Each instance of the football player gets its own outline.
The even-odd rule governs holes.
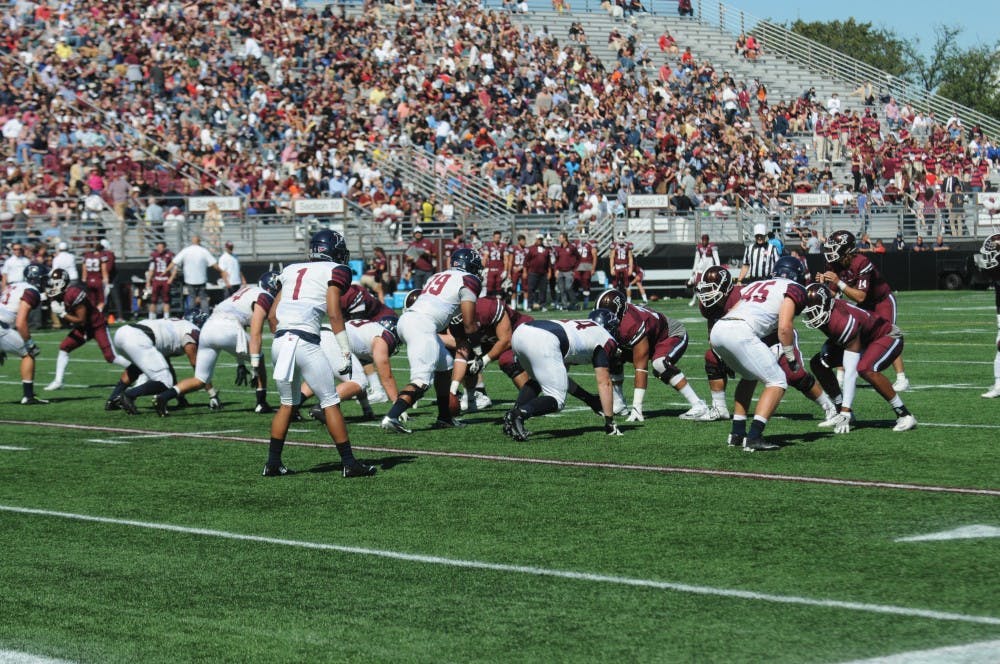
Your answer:
[[[628,421],[644,421],[643,402],[648,383],[649,368],[651,364],[654,377],[677,390],[690,403],[690,409],[680,415],[680,419],[701,419],[708,414],[708,407],[697,395],[676,365],[688,347],[688,337],[684,325],[675,319],[668,319],[662,313],[628,303],[625,293],[615,289],[603,292],[596,301],[597,308],[611,310],[618,322],[615,336],[624,359],[633,363],[635,369],[633,401]]]
[[[340,298],[341,308],[347,320],[360,320],[378,322],[388,322],[394,330],[399,318],[393,309],[380,300],[368,289],[356,283],[352,283]],[[370,403],[382,403],[391,400],[381,383],[379,373],[371,363],[367,363],[362,367],[365,374],[367,397]],[[349,398],[341,394],[341,400]]]
[[[695,292],[688,306],[693,306],[699,299],[699,292],[697,288],[706,272],[712,267],[721,265],[717,246],[711,242],[707,234],[701,235],[701,241],[696,247],[696,251],[691,275],[687,283]]]
[[[166,248],[166,241],[160,240],[155,243],[155,249],[150,255],[149,265],[146,273],[145,298],[148,303],[148,319],[155,319],[157,315],[157,305],[162,305],[163,318],[169,318],[171,302],[170,301],[171,273],[168,267],[174,259],[174,253]]]
[[[88,288],[81,282],[70,282],[66,270],[56,269],[49,274],[46,292],[52,311],[61,319],[70,325],[72,329],[60,345],[56,363],[55,379],[43,389],[53,391],[62,388],[65,374],[69,361],[69,353],[83,345],[88,339],[95,339],[106,361],[125,367],[129,364],[128,360],[117,356],[109,335],[105,317],[88,294]],[[103,294],[103,285],[99,292]]]
[[[770,279],[755,282],[743,288],[738,303],[714,325],[710,336],[711,344],[718,354],[741,378],[736,390],[731,433],[728,438],[729,446],[740,446],[748,452],[773,450],[779,447],[763,439],[764,428],[777,407],[787,388],[787,379],[775,355],[762,339],[777,332],[781,354],[794,372],[801,369],[801,361],[795,346],[794,318],[805,305],[804,271],[801,262],[793,257],[782,257],[776,262]],[[757,381],[763,381],[765,386],[758,400],[749,432],[746,427],[746,418]]]
[[[583,308],[590,308],[591,287],[591,283],[597,259],[597,247],[588,237],[585,233],[581,233],[576,245],[580,260],[575,273],[575,280],[583,295],[584,299]]]
[[[493,233],[492,240],[484,243],[482,253],[486,270],[485,282],[486,294],[492,296],[501,295],[503,291],[503,284],[507,277],[507,244],[502,241],[502,232],[498,230]]]
[[[278,292],[268,314],[268,319],[275,332],[271,350],[274,369],[274,377],[282,403],[272,419],[268,457],[262,473],[264,477],[287,475],[289,471],[282,462],[281,456],[294,408],[299,405],[302,381],[306,381],[316,395],[323,412],[323,421],[342,461],[344,477],[361,477],[375,475],[376,469],[357,460],[353,454],[334,381],[334,374],[350,377],[353,363],[344,317],[340,305],[340,296],[351,284],[351,270],[347,265],[350,255],[342,235],[335,231],[323,229],[310,239],[308,261],[287,266],[277,278]],[[328,320],[339,349],[339,360],[336,367],[332,366],[320,345],[320,328],[324,319]]]
[[[622,435],[614,420],[610,366],[619,349],[612,333],[618,320],[610,310],[596,309],[585,320],[535,320],[518,327],[512,337],[512,347],[518,361],[531,378],[520,390],[515,404],[503,418],[504,433],[518,441],[526,441],[531,434],[525,427],[525,420],[562,410],[568,392],[591,404],[591,408],[604,416],[606,434],[614,436]],[[567,365],[592,365],[598,385],[598,400],[594,398],[568,377]]]
[[[616,289],[627,291],[634,265],[632,243],[627,240],[626,231],[619,231],[615,242],[612,243],[609,249],[609,274],[611,278],[611,286]]]
[[[517,236],[517,242],[507,246],[507,271],[511,284],[503,286],[505,290],[509,290],[510,294],[509,302],[517,309],[517,296],[519,285],[523,295],[523,310],[527,311],[529,306],[527,290],[527,280],[525,262],[529,250],[526,245],[526,237],[522,234]]]
[[[105,304],[105,288],[110,282],[109,267],[103,253],[104,249],[100,240],[96,239],[91,250],[82,254],[81,273],[86,288],[87,296],[91,302],[98,310],[103,312]]]
[[[820,331],[828,337],[823,349],[810,360],[813,372],[827,391],[840,406],[840,413],[818,425],[822,427],[832,427],[837,434],[849,433],[852,420],[852,407],[858,375],[872,385],[894,410],[898,421],[892,430],[899,432],[913,429],[917,423],[889,381],[882,373],[903,350],[903,336],[899,328],[881,317],[835,297],[824,284],[813,283],[806,290],[806,305],[802,313],[803,322],[809,327]],[[844,366],[844,378],[842,395],[833,368]]]
[[[438,408],[438,419],[431,427],[444,428],[463,426],[453,419],[449,407],[450,394],[449,389],[453,360],[438,332],[444,330],[458,309],[460,313],[465,334],[470,339],[476,334],[475,312],[477,299],[482,287],[481,275],[483,267],[480,255],[474,249],[462,248],[452,253],[450,269],[433,275],[427,282],[417,299],[400,317],[397,327],[400,339],[407,345],[407,356],[410,367],[410,382],[401,392],[381,424],[382,429],[404,433],[412,433],[399,419],[428,390],[433,380]]]
[[[135,400],[142,396],[160,394],[177,380],[169,358],[183,355],[187,357],[192,367],[195,367],[200,328],[208,318],[209,313],[193,309],[183,320],[166,318],[149,320],[123,326],[116,331],[114,341],[120,355],[132,362],[124,371],[105,405],[106,411],[120,408],[130,415],[138,415]],[[147,379],[140,383],[136,382],[143,376]]]
[[[1000,234],[993,234],[984,241],[978,253],[974,257],[974,263],[984,276],[992,281],[992,286],[994,290],[998,329],[997,340],[997,352],[994,359],[994,384],[992,388],[980,396],[984,398],[995,398],[1000,397]]]
[[[842,294],[863,309],[875,313],[888,322],[896,324],[896,301],[891,287],[881,275],[868,257],[857,251],[855,235],[845,229],[832,232],[824,244],[824,255],[827,261],[826,271],[817,273],[815,281],[827,284],[833,292]],[[897,392],[908,390],[909,383],[904,370],[902,354],[892,362],[897,376],[892,388]]]
[[[637,289],[644,305],[648,305],[648,300],[644,286],[644,271],[638,264],[634,264],[630,277],[627,293],[628,301],[632,301],[631,293],[634,286]]]
[[[41,291],[46,287],[47,273],[46,268],[33,263],[24,268],[24,279],[10,284],[0,292],[0,366],[4,363],[7,353],[15,353],[21,358],[20,367],[23,395],[20,402],[23,405],[45,404],[49,401],[35,397],[34,389],[35,359],[41,350],[31,336],[28,319],[31,311],[41,304]]]
[[[158,394],[153,402],[160,417],[168,415],[167,404],[171,399],[205,387],[209,395],[209,409],[216,411],[223,409],[217,390],[211,383],[220,352],[224,351],[235,356],[238,362],[236,385],[246,385],[249,381],[249,375],[244,364],[248,358],[255,374],[256,400],[255,413],[274,412],[266,400],[266,375],[262,357],[262,343],[263,328],[279,287],[276,272],[265,272],[257,284],[242,287],[231,296],[217,305],[200,331],[194,376],[182,380],[172,387]],[[246,331],[249,325],[249,339]]]

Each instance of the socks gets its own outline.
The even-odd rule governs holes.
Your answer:
[[[345,466],[357,463],[353,453],[350,441],[349,440],[342,443],[336,443],[335,446],[340,457]]]
[[[122,381],[120,380],[116,385],[111,394],[108,400],[113,400],[117,398],[125,391],[128,386]]]
[[[390,419],[398,419],[400,415],[408,409],[409,405],[402,398],[398,398],[389,411],[387,415]]]
[[[544,395],[536,398],[521,407],[524,417],[528,418],[558,411],[559,407],[556,399],[548,395]]]
[[[733,415],[731,433],[735,435],[746,436],[746,415]]]
[[[767,419],[755,415],[750,427],[748,438],[753,439],[761,438],[765,427],[767,423]]]
[[[711,394],[712,405],[718,408],[723,409],[727,407],[726,398],[726,394],[724,390],[722,391],[712,391]]]
[[[256,396],[256,401],[257,405],[266,405],[266,388],[257,388],[255,392]]]
[[[904,404],[900,396],[898,394],[889,402],[893,409],[897,417],[904,417],[911,414],[910,413]]]
[[[999,350],[995,357],[994,362],[994,370],[995,382],[1000,385],[1000,352]]]
[[[685,398],[692,407],[704,404],[691,387],[690,384],[686,384],[684,387],[679,389],[680,394]]]
[[[158,400],[169,401],[175,399],[179,396],[179,393],[175,385],[175,387],[166,390],[156,397]]]
[[[56,370],[54,382],[61,383],[63,381],[69,360],[69,353],[65,351],[61,350],[58,353],[56,363]]]
[[[827,394],[824,392],[815,400],[818,405],[826,411],[831,409],[835,407],[833,402]]]
[[[23,396],[29,400],[34,398],[34,385],[33,381],[22,381]]]
[[[150,381],[124,391],[126,395],[133,400],[139,397],[150,395],[159,394],[168,388],[162,383],[158,381]]]
[[[284,443],[284,439],[275,438],[271,437],[269,444],[268,457],[267,466],[281,466],[281,456]]]

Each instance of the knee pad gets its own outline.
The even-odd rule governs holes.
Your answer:
[[[790,386],[795,388],[804,394],[806,394],[812,389],[816,382],[815,378],[812,374],[803,371],[801,376],[789,381]]]
[[[501,364],[501,369],[503,373],[513,380],[517,376],[524,372],[523,368],[516,359],[514,362],[507,364],[508,363]]]
[[[674,384],[673,380],[680,372],[676,367],[668,362],[664,356],[653,360],[652,367],[654,376],[664,382],[668,382],[672,385]]]
[[[421,383],[419,384],[411,384],[412,386],[408,386],[399,392],[400,396],[407,395],[411,397],[413,403],[420,399],[428,390],[429,386],[425,383]]]
[[[705,354],[705,362],[704,366],[706,377],[710,380],[725,380],[728,374],[727,367],[724,362],[713,350],[709,349]]]

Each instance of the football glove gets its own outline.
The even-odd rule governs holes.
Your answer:
[[[28,355],[33,358],[39,355],[41,351],[41,349],[33,339],[29,338],[25,343],[25,349]],[[1,360],[0,364],[2,364]]]
[[[623,432],[621,432],[614,421],[612,417],[605,417],[605,431],[606,435],[611,436],[623,436]]]
[[[513,282],[510,277],[505,277],[501,284],[501,290],[505,291],[509,291],[513,290]]]
[[[835,434],[845,434],[850,432],[850,424],[851,414],[842,412],[836,416],[833,428]]]
[[[491,359],[488,355],[478,357],[468,364],[468,373],[475,375],[479,373],[490,363]]]
[[[152,293],[151,288],[147,286],[143,290],[141,296],[141,300],[147,300],[151,299]]]
[[[249,381],[250,373],[244,364],[241,363],[237,365],[235,384],[237,386],[249,386]]]
[[[404,423],[408,422],[409,418],[408,412],[403,411],[397,419],[401,422]]]
[[[210,398],[209,402],[209,406],[210,410],[217,411],[221,411],[223,408],[222,404],[218,397],[219,396],[215,396]]]
[[[65,316],[66,312],[64,303],[59,301],[53,300],[50,304],[50,308],[53,314],[61,318]]]
[[[633,406],[627,419],[628,422],[644,422],[644,416],[641,409],[637,408]]]
[[[352,356],[350,352],[344,352],[342,355],[342,363],[338,374],[348,380],[352,378]]]

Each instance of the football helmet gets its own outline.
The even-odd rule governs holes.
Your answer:
[[[617,337],[618,330],[620,324],[620,320],[612,310],[604,308],[597,308],[590,313],[588,318],[608,331],[613,337]]]
[[[349,262],[350,254],[344,238],[341,233],[327,229],[323,229],[314,234],[310,241],[308,258],[312,261],[327,261],[345,264]]]
[[[68,272],[61,268],[57,268],[48,275],[46,291],[48,298],[54,300],[62,297],[69,285],[70,281]]]
[[[464,247],[454,251],[451,257],[451,267],[478,276],[482,275],[483,267],[482,258],[476,250]]]
[[[200,330],[211,314],[207,311],[197,309],[193,309],[184,315],[184,319],[192,324]]]
[[[732,290],[734,283],[732,275],[726,267],[715,265],[706,270],[696,288],[699,301],[706,307],[712,307],[725,299]]]
[[[278,279],[279,273],[272,271],[268,271],[261,276],[258,282],[259,287],[273,296],[277,294],[281,287],[281,283]]]
[[[627,239],[627,235],[626,231],[622,230],[621,230],[617,232],[616,237],[617,241],[622,242],[626,240]]]
[[[777,278],[783,278],[788,279],[800,284],[805,284],[805,269],[801,261],[797,258],[793,256],[783,256],[776,261],[771,276]]]
[[[398,336],[397,332],[398,318],[394,317],[386,317],[388,318],[383,318],[377,321],[378,324],[395,336]]]
[[[823,246],[824,250],[824,256],[829,263],[837,263],[856,252],[856,239],[853,233],[845,230],[839,230],[832,233],[827,239]]]
[[[819,283],[812,283],[806,289],[805,306],[802,313],[803,322],[811,329],[817,329],[829,321],[834,303],[834,296],[826,285]]]
[[[404,301],[404,309],[409,309],[416,301],[420,295],[423,289],[411,289],[407,294]]]
[[[623,291],[616,289],[608,289],[601,293],[595,302],[595,310],[602,309],[606,309],[612,312],[616,318],[621,319],[625,312],[628,300],[627,296]]]
[[[992,235],[985,239],[980,249],[978,254],[974,255],[973,259],[977,267],[981,270],[992,270],[1000,266],[1000,233]]]
[[[33,263],[26,266],[23,273],[24,281],[40,290],[45,289],[48,273],[47,267]]]

